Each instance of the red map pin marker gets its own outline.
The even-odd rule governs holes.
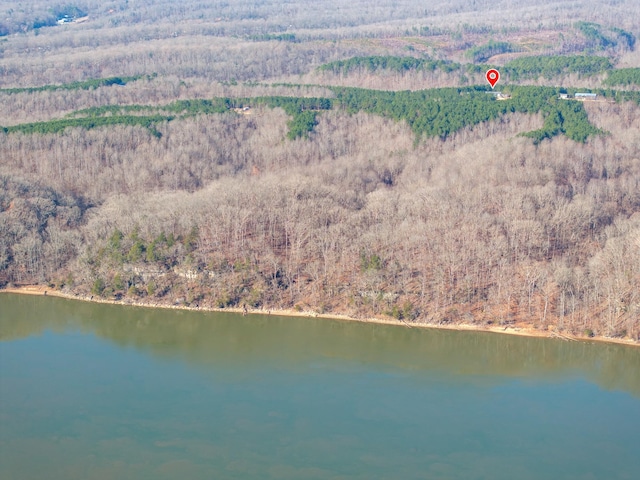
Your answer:
[[[493,89],[495,85],[496,85],[500,78],[500,74],[498,70],[494,69],[491,69],[486,72],[486,78],[492,89]]]

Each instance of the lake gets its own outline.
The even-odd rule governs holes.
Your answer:
[[[0,478],[5,480],[52,479],[512,479],[640,479],[640,347],[520,337],[487,333],[410,328],[319,319],[150,309],[89,303],[57,298],[1,294],[0,299]]]

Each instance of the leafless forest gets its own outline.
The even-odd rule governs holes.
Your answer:
[[[359,316],[391,316],[409,323],[524,324],[576,334],[640,338],[640,105],[634,102],[584,101],[590,123],[606,132],[579,143],[560,135],[537,144],[518,134],[541,128],[544,116],[514,113],[461,130],[445,138],[416,138],[409,125],[376,115],[333,109],[320,113],[308,138],[287,138],[289,116],[282,109],[257,106],[246,111],[196,115],[158,124],[156,133],[141,126],[118,125],[89,129],[74,127],[59,133],[0,133],[0,284],[44,283],[71,292],[142,302],[212,307],[285,308]],[[527,55],[605,55],[619,68],[640,68],[640,47],[626,44],[596,45],[575,26],[582,21],[640,36],[640,4],[633,0],[560,1],[486,0],[275,1],[88,1],[55,5],[50,1],[0,2],[0,114],[2,127],[61,118],[83,109],[112,105],[166,105],[176,100],[269,96],[332,98],[331,84],[383,90],[415,90],[484,83],[483,75],[441,71],[359,71],[342,75],[317,70],[325,63],[366,55],[411,56],[467,63],[468,50],[491,41],[515,45],[514,51],[490,59],[496,66]],[[552,78],[526,79],[522,84],[601,89],[606,75],[563,74]],[[126,84],[84,89],[41,89],[34,88],[109,77],[146,76]]]

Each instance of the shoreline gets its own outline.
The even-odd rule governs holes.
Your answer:
[[[623,345],[635,347],[640,347],[640,343],[631,339],[614,338],[598,336],[590,337],[580,337],[558,332],[554,330],[539,330],[527,325],[489,326],[465,323],[448,325],[419,323],[409,323],[394,319],[369,317],[365,318],[359,318],[341,314],[320,314],[310,311],[299,311],[292,309],[255,309],[231,308],[196,307],[138,302],[88,297],[84,295],[61,292],[41,285],[27,285],[18,287],[0,288],[0,293],[10,293],[24,295],[48,296],[95,303],[140,307],[145,308],[156,308],[205,312],[212,312],[283,316],[305,318],[317,318],[412,328],[483,332],[541,338],[559,339],[565,341],[592,342],[598,342]]]

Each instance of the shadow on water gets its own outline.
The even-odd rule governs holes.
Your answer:
[[[74,330],[97,336],[123,347],[131,348],[160,357],[178,359],[193,364],[205,366],[223,366],[227,369],[258,371],[266,367],[293,370],[307,368],[321,359],[344,361],[415,372],[434,372],[449,375],[526,378],[561,378],[575,375],[585,377],[604,388],[622,390],[640,398],[640,349],[621,345],[583,342],[567,342],[555,339],[533,338],[475,332],[422,329],[319,319],[203,312],[141,308],[88,303],[63,299],[3,294],[0,298],[0,340],[8,341],[40,334],[46,331],[61,332]]]

